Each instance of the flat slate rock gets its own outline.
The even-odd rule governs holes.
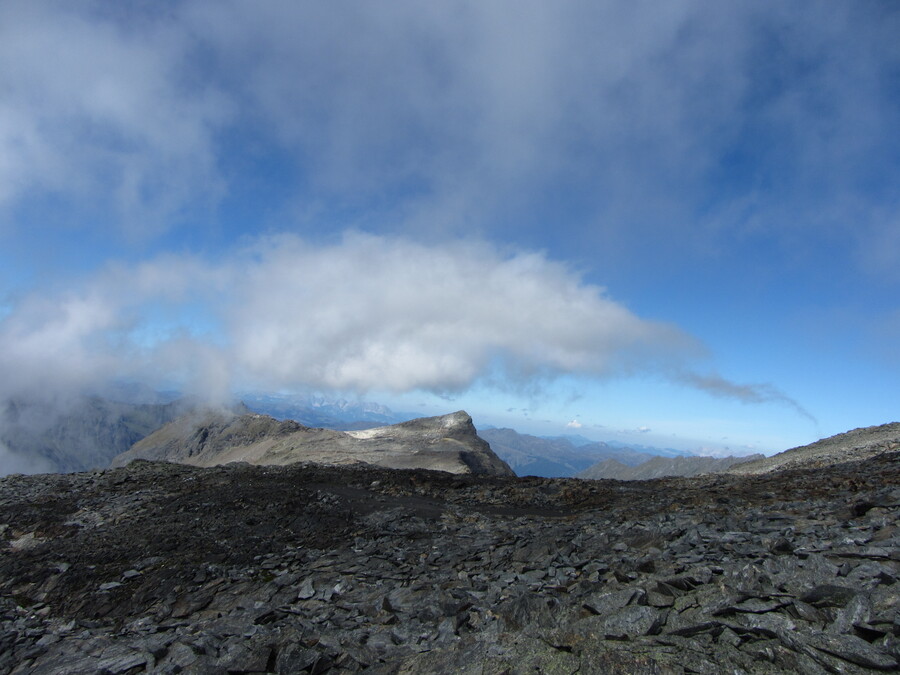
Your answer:
[[[206,468],[140,461],[106,472],[0,478],[0,675],[36,673],[494,673],[896,673],[900,651],[900,454],[894,452],[840,465],[745,476],[725,475],[632,482],[455,475],[435,471],[297,464],[286,466],[225,465]]]

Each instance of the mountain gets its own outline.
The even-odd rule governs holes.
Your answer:
[[[411,420],[419,416],[413,413],[396,413],[386,406],[377,403],[361,401],[356,402],[315,395],[276,395],[244,394],[239,397],[253,412],[268,415],[280,420],[290,419],[310,427],[321,427],[340,430],[354,430],[389,425]]]
[[[692,477],[708,473],[720,473],[735,465],[756,459],[764,458],[763,454],[749,457],[729,457],[723,458],[701,457],[654,457],[636,466],[630,466],[613,459],[607,459],[592,466],[577,474],[577,478],[586,479],[645,480],[670,476]]]
[[[314,462],[328,464],[366,463],[389,468],[422,468],[458,473],[514,475],[512,471],[477,434],[470,416],[463,411],[436,417],[422,418],[390,426],[354,431],[343,431],[307,427],[292,420],[277,420],[270,416],[257,414],[237,414],[226,411],[195,411],[168,424],[140,441],[113,460],[112,467],[123,466],[136,459],[176,462],[198,466],[213,466],[237,461],[263,465],[283,465],[298,462]]]
[[[0,443],[7,448],[6,458],[11,464],[31,466],[40,471],[59,472],[79,471],[107,467],[112,458],[161,426],[183,414],[194,404],[186,399],[163,403],[139,404],[108,400],[97,396],[72,397],[60,405],[53,405],[43,401],[9,400],[0,412]],[[0,475],[8,473],[2,463],[3,456],[0,456]]]
[[[900,450],[900,423],[894,423],[857,429],[817,441],[811,444],[790,449],[769,457],[760,454],[744,457],[713,458],[709,457],[665,458],[657,457],[637,466],[625,466],[619,462],[606,460],[579,473],[578,478],[591,479],[642,480],[667,476],[694,476],[706,473],[727,473],[739,475],[761,474],[786,469],[811,469],[864,459],[895,451]]]
[[[886,447],[868,459],[746,476],[725,474],[628,482],[462,475],[431,471],[300,463],[284,466],[223,465],[209,468],[141,461],[107,471],[0,478],[0,675],[58,673],[216,673],[442,675],[451,673],[798,674],[898,672],[900,612],[900,453]]]
[[[644,445],[611,440],[606,443],[613,448],[627,448],[634,451],[647,454],[651,456],[675,457],[684,456],[695,456],[695,453],[689,451],[672,448],[663,448],[655,446],[646,446]]]
[[[597,442],[593,440],[578,434],[563,434],[565,435],[549,436],[544,436],[540,437],[549,440],[558,440],[570,442],[574,447],[579,447]]]
[[[900,423],[894,422],[889,424],[859,428],[817,441],[811,444],[790,449],[769,457],[764,457],[748,463],[732,467],[728,472],[738,474],[756,474],[789,468],[813,468],[832,465],[866,458],[900,449]]]
[[[627,465],[638,465],[654,456],[649,452],[636,450],[626,446],[614,446],[610,443],[591,441],[582,444],[582,437],[563,436],[557,437],[539,437],[520,433],[508,428],[480,430],[480,435],[491,444],[492,449],[520,475],[533,475],[545,477],[571,477],[600,461],[612,459]]]

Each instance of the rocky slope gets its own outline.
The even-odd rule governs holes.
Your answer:
[[[309,428],[291,420],[279,421],[265,415],[252,414],[238,415],[226,411],[206,412],[184,416],[153,433],[113,460],[112,467],[122,466],[135,459],[144,459],[175,462],[207,467],[236,461],[267,465],[283,465],[301,461],[311,461],[328,464],[366,463],[391,468],[421,468],[458,473],[514,475],[511,469],[495,455],[488,444],[478,436],[470,416],[463,411],[437,417],[423,418],[385,427],[356,431],[342,431]]]
[[[872,457],[887,452],[900,450],[900,423],[896,422],[882,425],[860,428],[820,440],[809,445],[793,448],[769,457],[764,457],[751,462],[734,466],[729,469],[730,473],[746,475],[757,474],[780,469],[805,467],[810,468],[833,465],[838,463]]]
[[[405,673],[799,673],[803,674],[897,672],[900,646],[900,452],[891,452],[840,465],[746,476],[721,475],[629,482],[477,476],[356,466],[234,464],[209,468],[138,461],[117,470],[76,474],[0,478],[0,673]]]
[[[736,465],[749,461],[763,459],[764,455],[755,455],[748,457],[727,457],[723,458],[703,457],[655,457],[635,466],[630,466],[613,459],[604,460],[579,473],[577,478],[590,479],[643,480],[671,476],[691,477],[707,473],[715,473],[722,472]]]

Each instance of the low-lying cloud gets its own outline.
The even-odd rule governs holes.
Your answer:
[[[364,392],[369,390],[457,392],[481,381],[501,385],[566,375],[596,378],[625,377],[638,373],[682,373],[673,379],[714,394],[744,401],[794,403],[774,389],[735,384],[723,379],[682,374],[703,354],[703,345],[674,325],[641,318],[566,266],[534,251],[506,253],[486,243],[462,242],[428,245],[402,238],[350,233],[338,243],[322,245],[289,235],[261,239],[214,262],[195,256],[164,256],[130,267],[114,264],[85,283],[55,295],[33,294],[21,300],[0,323],[0,366],[7,375],[0,396],[96,387],[113,378],[137,378],[156,386],[178,386],[209,399],[226,398],[232,390],[308,388]]]
[[[40,458],[25,454],[11,452],[4,443],[0,440],[0,476],[16,473],[30,474],[44,472],[48,472],[53,470],[52,466]]]

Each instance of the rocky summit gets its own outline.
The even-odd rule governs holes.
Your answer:
[[[358,431],[342,431],[307,427],[291,420],[279,421],[267,415],[205,410],[185,415],[156,431],[113,459],[112,467],[122,466],[135,459],[161,460],[208,467],[237,461],[265,465],[284,465],[300,461],[342,465],[362,462],[388,468],[418,468],[450,472],[513,476],[513,472],[478,435],[470,416],[464,410],[441,416],[417,419],[393,425]]]
[[[65,475],[11,476],[0,480],[0,673],[371,673],[512,673],[896,673],[900,656],[900,452],[885,451],[863,459],[742,476],[724,474],[630,482],[531,478],[300,463],[283,466],[224,465],[203,468],[182,464],[136,461],[118,469]]]

